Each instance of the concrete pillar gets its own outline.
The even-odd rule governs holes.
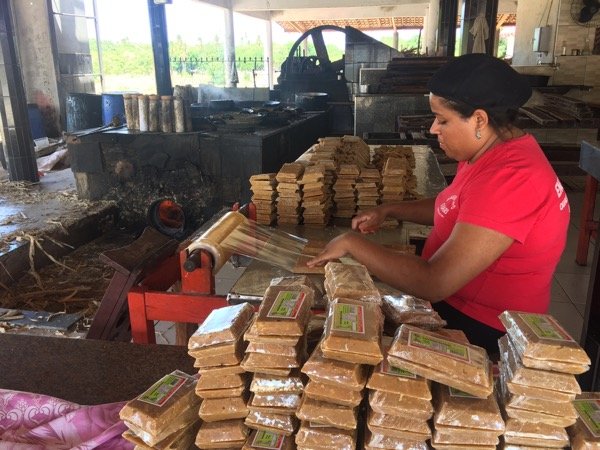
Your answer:
[[[44,127],[47,135],[51,137],[58,137],[61,131],[60,120],[60,106],[57,73],[55,66],[55,53],[52,45],[53,37],[51,33],[49,13],[46,0],[13,1],[15,20],[15,31],[18,37],[19,45],[19,53],[27,103],[36,103],[42,115]],[[41,18],[48,18],[46,21]]]
[[[274,84],[273,79],[274,74],[273,69],[273,52],[272,29],[272,24],[271,20],[266,20],[266,41],[264,45],[264,50],[265,68],[267,75],[268,85],[269,89],[273,89]]]
[[[235,62],[236,58],[235,47],[233,9],[227,7],[224,11],[225,39],[224,44],[225,83],[225,87],[237,87],[239,80]]]
[[[398,30],[395,28],[394,28],[392,36],[392,47],[397,50],[398,50]]]
[[[437,53],[437,41],[439,18],[439,0],[431,0],[427,9],[427,13],[424,22],[425,34],[425,38],[423,41],[424,48],[421,50],[428,56],[435,56]]]

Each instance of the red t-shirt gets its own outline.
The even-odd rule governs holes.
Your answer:
[[[454,294],[447,298],[446,302],[466,315],[498,330],[505,331],[497,317],[503,310],[514,310],[543,313],[547,311],[550,299],[552,276],[565,246],[570,210],[567,196],[557,176],[537,143],[531,135],[526,135],[501,144],[487,151],[473,164],[459,163],[456,176],[451,184],[437,196],[435,203],[434,225],[423,250],[423,258],[429,259],[449,237],[455,224],[461,222],[496,230],[514,239],[513,243],[498,260]]]

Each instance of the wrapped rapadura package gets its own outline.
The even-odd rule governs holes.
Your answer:
[[[506,406],[518,409],[522,409],[532,411],[537,411],[544,412],[550,415],[568,417],[566,418],[576,419],[577,414],[572,402],[558,402],[550,400],[539,399],[526,396],[509,394],[506,400]]]
[[[528,313],[512,311],[504,311],[499,317],[508,334],[516,345],[520,354],[528,358],[545,361],[555,361],[585,366],[589,366],[591,362],[587,354],[581,347],[563,328],[552,315]]]
[[[497,450],[497,445],[479,445],[457,444],[449,444],[439,443],[435,441],[435,435],[431,441],[431,447],[436,450]]]
[[[326,450],[356,450],[356,430],[346,430],[319,424],[302,421],[299,429],[296,435],[295,440],[297,445],[309,448],[314,448]]]
[[[253,372],[261,372],[260,369],[267,368],[288,369],[299,368],[301,365],[300,357],[298,356],[293,357],[287,356],[269,354],[255,353],[249,353],[247,352],[241,364],[241,365],[246,371]]]
[[[198,372],[200,376],[215,377],[244,374],[245,372],[241,366],[237,365],[231,366],[219,366],[205,367],[199,368]]]
[[[218,345],[202,348],[198,350],[188,350],[188,354],[195,359],[194,363],[194,367],[201,369],[216,367],[239,365],[244,355],[247,344],[240,337],[233,343],[229,343],[222,346]]]
[[[369,391],[369,403],[373,411],[383,414],[398,415],[405,415],[418,419],[427,420],[433,416],[433,407],[429,400],[418,399],[413,397],[407,397],[400,394],[396,394],[383,391]]]
[[[361,391],[365,386],[367,374],[364,366],[359,364],[325,358],[321,350],[321,346],[319,343],[307,361],[300,370],[307,375],[311,379],[323,383],[341,383],[346,388],[353,391]]]
[[[191,444],[193,443],[201,423],[200,419],[197,419],[178,431],[171,434],[159,442],[158,442],[153,445],[148,445],[142,436],[147,440],[152,441],[152,437],[148,438],[147,434],[142,429],[139,436],[132,428],[122,433],[123,438],[141,448],[145,450],[151,450],[155,449],[160,450],[189,450]]]
[[[253,393],[248,404],[248,408],[250,412],[257,412],[266,414],[285,415],[293,415],[298,408],[300,403],[300,399],[294,408],[287,405],[281,406],[276,406],[271,402],[263,402],[263,404],[260,404],[254,401],[254,395]]]
[[[250,411],[245,420],[245,424],[252,429],[270,431],[283,434],[287,436],[291,436],[294,433],[298,426],[298,421],[294,415],[287,415],[267,413],[256,411]]]
[[[435,424],[434,429],[435,441],[442,444],[457,444],[462,443],[466,445],[497,445],[499,441],[499,432],[492,430],[487,430],[457,427],[450,427]]]
[[[325,357],[354,363],[375,365],[382,361],[383,357],[381,346],[381,338],[383,327],[383,319],[379,305],[345,298],[337,298],[330,302],[327,320],[325,326],[324,338],[321,343],[321,349]]]
[[[495,397],[492,393],[487,399],[482,399],[448,386],[439,384],[434,387],[434,405],[435,409],[434,422],[438,425],[476,429],[497,431],[498,436],[504,431],[504,422]]]
[[[446,321],[442,319],[434,309],[429,301],[423,300],[407,294],[400,294],[398,295],[384,295],[382,298],[382,311],[386,320],[390,322],[396,328],[405,323],[426,329],[435,330],[446,326]]]
[[[293,437],[284,435],[284,434],[272,432],[264,430],[254,430],[251,434],[241,450],[296,450],[296,448]]]
[[[431,437],[426,437],[421,434],[406,430],[393,429],[387,428],[377,427],[379,426],[368,425],[369,429],[373,435],[380,435],[380,436],[396,440],[424,441]]]
[[[325,286],[327,295],[330,300],[336,298],[351,298],[374,303],[381,304],[381,299],[379,291],[375,285],[366,267],[362,265],[350,265],[337,262],[328,262],[325,266]]]
[[[421,329],[408,325],[402,325],[398,330],[388,353],[388,361],[392,366],[401,367],[426,378],[448,385],[481,398],[487,398],[493,392],[493,386],[488,356],[485,350],[480,347],[455,341],[435,332]]]
[[[544,447],[534,446],[520,445],[510,444],[505,442],[499,446],[498,449],[501,450],[540,450],[544,449]]]
[[[523,366],[518,354],[512,346],[507,334],[498,340],[498,344],[502,361],[508,366],[512,376],[509,381],[513,383],[527,386],[531,386],[576,394],[581,393],[581,389],[574,375],[537,369],[533,369]]]
[[[358,406],[363,398],[363,391],[354,391],[346,389],[343,385],[339,384],[323,383],[316,381],[310,380],[305,387],[304,394],[305,395],[316,400],[324,401],[351,407]]]
[[[264,343],[250,342],[246,349],[246,353],[258,353],[262,354],[283,356],[296,358],[305,352],[305,340],[301,338],[295,346],[291,346],[286,344],[270,343]]]
[[[600,392],[585,392],[577,396],[574,405],[578,414],[578,418],[575,424],[567,429],[571,440],[571,446],[572,450],[600,450]]]
[[[513,377],[509,366],[500,360],[498,364],[499,368],[500,378],[506,386],[506,391],[512,395],[518,395],[545,400],[565,402],[570,402],[575,398],[576,394],[572,393],[556,391],[544,388],[522,385],[508,381]]]
[[[262,374],[254,374],[250,387],[250,391],[256,394],[265,394],[269,393],[284,394],[302,394],[304,388],[304,384],[301,378],[299,371],[293,371],[290,376],[281,376]]]
[[[393,393],[425,400],[431,400],[430,381],[411,372],[402,368],[391,366],[387,360],[387,356],[391,340],[386,344],[387,338],[385,335],[382,341],[384,348],[384,358],[381,363],[374,367],[372,372],[368,379],[366,387],[370,389]]]
[[[194,394],[197,378],[177,370],[161,378],[142,394],[126,403],[119,415],[121,420],[145,432],[152,439],[142,439],[149,445],[154,445],[173,433],[183,428],[197,420],[197,413],[201,400]]]
[[[431,430],[427,421],[417,418],[405,415],[401,416],[379,413],[371,410],[369,412],[367,425],[371,430],[374,426],[383,430],[387,429],[392,430],[410,431],[419,435],[424,440],[431,438]],[[391,434],[388,432],[383,432],[383,434]]]
[[[365,432],[365,449],[370,448],[404,450],[427,450],[428,448],[426,441],[421,441],[394,437],[387,435],[371,432],[368,428]]]
[[[253,316],[254,312],[253,307],[248,303],[240,303],[242,304],[228,306],[212,310],[208,316],[190,338],[188,342],[188,350],[193,351],[209,346],[234,342],[240,338],[248,326]]]
[[[239,374],[219,375],[201,375],[196,386],[196,390],[219,389],[233,388],[247,385],[247,374],[243,373]]]
[[[252,321],[250,325],[244,334],[244,340],[250,343],[266,344],[270,344],[287,345],[291,347],[295,347],[302,340],[302,336],[295,336],[273,335],[263,335],[259,334],[256,324],[256,314],[255,317]]]
[[[206,399],[224,398],[235,397],[241,396],[246,390],[246,385],[235,387],[234,388],[212,389],[195,389],[195,394],[199,397]]]
[[[249,411],[247,404],[247,395],[243,395],[238,397],[206,399],[202,402],[198,413],[200,418],[206,422],[212,422],[233,419],[242,419],[246,417]]]
[[[569,438],[564,427],[560,427],[546,424],[539,422],[527,422],[505,416],[505,426],[504,439],[506,443],[528,445],[535,445],[533,444],[524,444],[524,442],[540,442],[543,440],[547,441],[549,446],[553,448],[557,446],[563,447],[569,444]]]
[[[226,421],[210,422],[203,422],[196,437],[195,445],[201,449],[228,448],[241,448],[246,441],[250,430],[244,424],[243,419],[235,419]]]
[[[249,405],[253,407],[259,407],[278,408],[292,411],[296,411],[300,404],[301,400],[301,394],[253,394]]]
[[[314,290],[306,286],[275,286],[271,285],[266,290],[258,312],[255,324],[258,334],[263,335],[274,335],[301,336],[303,335],[311,313],[311,309],[314,303]]]
[[[352,430],[356,428],[357,424],[358,407],[354,408],[316,400],[304,396],[302,400],[300,407],[296,413],[297,418],[305,421],[314,422],[347,430]]]

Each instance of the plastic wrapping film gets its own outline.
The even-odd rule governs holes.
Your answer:
[[[545,361],[554,361],[584,366],[589,366],[591,362],[587,354],[581,347],[563,328],[552,315],[527,313],[512,311],[504,311],[499,317],[508,334],[516,345],[520,354],[528,358]]]
[[[239,374],[221,375],[217,376],[209,375],[201,375],[196,385],[196,390],[221,389],[234,388],[247,385],[248,381],[248,376],[244,373]]]
[[[354,363],[375,365],[382,361],[383,355],[381,344],[381,339],[383,328],[383,318],[380,306],[375,303],[370,303],[344,298],[336,298],[330,302],[325,326],[324,337],[321,344],[321,349],[325,357]]]
[[[406,294],[401,294],[397,295],[384,295],[382,298],[382,310],[386,320],[392,323],[396,328],[405,323],[411,325],[426,329],[435,330],[443,327],[447,324],[432,307],[431,302]]]
[[[242,450],[296,450],[296,448],[293,437],[285,435],[281,433],[277,433],[264,430],[253,430],[248,439],[242,448]]]
[[[253,372],[261,372],[261,369],[290,369],[299,368],[302,364],[300,354],[294,357],[278,355],[257,353],[248,353],[247,351],[241,365],[246,371]]]
[[[537,369],[528,368],[523,365],[518,354],[512,345],[507,334],[498,340],[501,360],[510,368],[511,377],[508,381],[517,384],[542,388],[575,394],[581,393],[581,389],[574,375]]]
[[[281,376],[262,374],[254,374],[250,387],[250,391],[256,394],[265,394],[269,393],[278,394],[302,394],[304,389],[304,385],[299,371],[294,371],[288,376]]]
[[[301,403],[300,407],[295,415],[300,419],[306,421],[319,423],[347,430],[354,430],[357,426],[357,421],[358,407],[354,408],[315,400],[304,396]]]
[[[202,422],[195,441],[195,445],[201,449],[206,448],[228,448],[227,445],[232,448],[240,448],[246,441],[250,430],[245,426],[243,418],[216,422]]]
[[[427,420],[433,416],[433,406],[429,400],[418,399],[413,397],[407,397],[400,394],[395,394],[382,391],[369,391],[369,404],[374,411],[382,414],[399,415],[406,415],[410,417],[425,420]]]
[[[164,439],[153,446],[147,444],[137,435],[131,430],[127,430],[122,434],[123,438],[141,448],[145,450],[151,449],[164,450],[188,450],[193,443],[201,423],[200,419],[197,419],[185,427],[168,436]]]
[[[493,392],[493,384],[488,355],[483,348],[453,340],[441,334],[404,324],[398,330],[388,353],[388,361],[392,366],[401,367],[421,376],[453,387],[481,398],[487,398]]]
[[[198,415],[189,412],[197,412],[201,401],[194,393],[197,378],[177,370],[161,378],[142,394],[126,403],[119,413],[120,419],[142,430],[152,437],[153,445],[178,430],[195,421]],[[147,444],[149,440],[143,439]]]
[[[317,381],[310,380],[305,387],[304,395],[313,399],[337,404],[350,407],[358,406],[363,398],[363,391],[353,391],[346,389],[342,384],[331,384],[321,383]]]
[[[434,423],[438,425],[476,429],[496,431],[499,436],[504,430],[504,423],[495,395],[492,394],[485,399],[478,398],[454,388],[445,385],[437,384],[434,388],[434,404],[435,408]]]
[[[442,444],[454,444],[477,445],[497,445],[500,441],[498,432],[493,430],[487,430],[467,428],[457,427],[450,427],[438,425],[434,425],[434,430],[435,442]]]
[[[292,415],[275,414],[256,411],[250,411],[245,419],[245,423],[248,427],[259,430],[271,431],[289,436],[293,434],[298,427],[298,421],[296,417]]]
[[[431,430],[427,421],[425,420],[405,415],[400,416],[380,413],[370,410],[368,416],[367,424],[369,428],[376,427],[383,430],[387,429],[392,430],[397,430],[410,431],[419,435],[423,440],[431,438]],[[382,434],[390,434],[385,432]]]
[[[564,427],[553,426],[538,422],[524,421],[512,418],[507,418],[505,434],[503,439],[506,444],[531,446],[545,448],[563,448],[569,445],[569,437]]]
[[[567,429],[571,440],[571,446],[572,450],[600,450],[600,392],[585,392],[577,396],[574,405],[578,413],[578,418],[575,424]]]
[[[372,433],[368,428],[365,432],[365,449],[383,449],[406,450],[428,450],[429,448],[425,441],[421,441],[399,438],[394,437],[377,433]]]
[[[558,402],[550,400],[539,399],[522,395],[517,395],[509,394],[506,400],[506,406],[518,409],[522,409],[532,411],[539,411],[556,416],[561,416],[569,418],[576,419],[577,414],[572,402]]]
[[[259,309],[255,324],[258,335],[271,335],[302,336],[304,333],[311,314],[311,309],[314,303],[314,299],[315,293],[313,289],[307,286],[286,286],[276,285],[267,287]]]
[[[305,353],[305,340],[301,338],[295,346],[291,346],[287,344],[269,343],[265,343],[249,342],[245,352],[249,353],[257,353],[262,354],[283,356],[295,358]]]
[[[245,333],[244,334],[244,340],[250,343],[267,344],[273,344],[295,346],[304,338],[301,336],[267,335],[260,335],[256,326],[256,319],[257,315],[256,313]]]
[[[247,395],[243,395],[238,397],[223,398],[205,399],[201,405],[198,414],[201,419],[206,422],[211,422],[234,419],[242,419],[246,417],[249,411],[247,404]]]
[[[381,304],[381,297],[379,291],[375,285],[366,267],[359,264],[354,264],[350,265],[337,262],[328,262],[325,266],[325,287],[326,293],[329,299],[340,298],[351,298],[374,303]]]
[[[296,411],[300,404],[301,400],[301,394],[274,394],[270,393],[268,394],[253,394],[249,405],[255,407],[266,407],[283,408],[292,411]]]
[[[359,364],[329,359],[324,356],[319,343],[315,349],[301,369],[310,379],[323,383],[336,383],[343,384],[345,388],[354,391],[361,391],[365,386],[367,375],[366,367]]]
[[[254,312],[253,307],[248,303],[240,303],[242,304],[228,306],[212,310],[207,317],[190,338],[188,342],[188,350],[193,351],[209,346],[227,343],[235,342],[242,336],[249,324],[253,316]]]
[[[343,430],[338,428],[321,425],[303,421],[295,437],[296,445],[311,448],[316,448],[324,450],[356,450],[356,430]]]
[[[301,399],[299,399],[295,406],[291,407],[289,405],[277,406],[270,404],[259,404],[254,401],[254,395],[253,393],[248,405],[248,409],[252,412],[257,412],[265,414],[286,415],[294,415],[299,406]]]
[[[368,379],[366,387],[370,389],[388,392],[426,400],[431,400],[430,381],[409,371],[402,368],[391,366],[387,359],[388,350],[391,344],[391,338],[384,336],[382,339],[384,358],[382,362],[373,368],[373,370]]]

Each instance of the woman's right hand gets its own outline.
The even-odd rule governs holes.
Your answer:
[[[387,214],[382,205],[378,207],[368,210],[359,214],[352,219],[352,230],[359,231],[364,234],[373,233],[377,231],[386,218]]]

